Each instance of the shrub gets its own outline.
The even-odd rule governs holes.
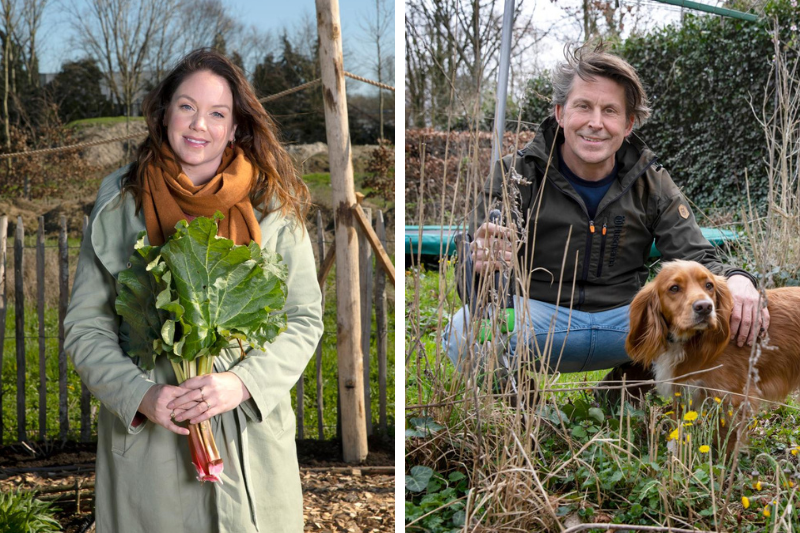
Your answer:
[[[57,532],[61,531],[60,525],[53,517],[55,509],[52,504],[35,499],[33,493],[18,491],[0,493],[0,533],[38,533]]]

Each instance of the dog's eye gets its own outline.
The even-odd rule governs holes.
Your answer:
[[[677,284],[672,286],[669,289],[669,291],[673,293],[677,293],[680,289],[680,288]]]
[[[714,287],[713,283],[709,282],[706,283],[706,287],[708,290],[712,290]]]

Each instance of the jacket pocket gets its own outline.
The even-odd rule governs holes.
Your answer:
[[[279,402],[266,419],[267,424],[274,437],[278,439],[289,429],[294,427],[294,414],[291,405],[291,400],[288,394],[284,399]]]
[[[113,453],[120,456],[124,456],[128,452],[136,437],[136,436],[129,433],[123,423],[115,416],[111,415],[113,422],[111,425],[111,448]]]

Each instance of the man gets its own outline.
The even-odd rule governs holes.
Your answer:
[[[553,114],[541,124],[535,138],[524,149],[500,161],[489,178],[470,222],[471,256],[476,273],[489,274],[512,263],[516,252],[520,269],[516,286],[527,288],[527,299],[515,298],[517,323],[508,343],[512,357],[526,344],[532,357],[553,371],[572,372],[616,367],[606,379],[643,378],[650,369],[634,369],[623,348],[628,328],[628,306],[649,275],[645,265],[653,240],[665,260],[682,259],[699,261],[718,275],[726,275],[735,304],[731,320],[731,341],[752,346],[761,326],[766,329],[770,320],[766,309],[761,313],[755,279],[747,272],[721,264],[712,245],[702,236],[688,203],[652,151],[632,131],[635,125],[642,125],[650,115],[647,97],[634,68],[622,59],[603,50],[602,45],[592,50],[585,46],[569,55],[554,71]],[[456,313],[445,333],[445,344],[449,357],[459,368],[475,336],[468,334],[470,319],[464,308]],[[487,221],[486,213],[509,199],[509,176],[523,177],[519,192],[517,229]],[[552,330],[550,354],[543,349]]]

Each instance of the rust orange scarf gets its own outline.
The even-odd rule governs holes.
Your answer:
[[[199,216],[212,217],[218,209],[226,217],[219,222],[218,235],[234,240],[234,244],[248,244],[252,240],[261,245],[261,230],[248,195],[254,180],[255,168],[245,156],[241,148],[226,147],[216,175],[208,182],[200,186],[195,186],[182,170],[172,150],[165,141],[161,149],[163,164],[150,163],[145,172],[143,201],[142,205],[148,238],[152,245],[162,245],[168,237],[174,233],[177,222]]]

